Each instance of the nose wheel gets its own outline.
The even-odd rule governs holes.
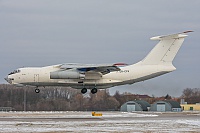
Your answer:
[[[36,88],[35,91],[35,93],[39,93],[40,91],[40,89]]]

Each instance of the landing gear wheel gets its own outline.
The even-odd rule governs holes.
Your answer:
[[[35,93],[39,93],[40,91],[37,87],[35,90]]]
[[[95,88],[94,87],[91,91],[92,95],[93,94],[97,93],[97,89]]]
[[[85,89],[84,87],[81,91],[82,94],[85,94],[87,91],[86,87]]]

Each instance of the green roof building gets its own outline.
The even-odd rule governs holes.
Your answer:
[[[182,109],[179,103],[175,101],[169,100],[165,100],[163,101],[158,101],[151,105],[150,111],[166,112],[168,111],[175,112],[181,112],[182,110]]]
[[[147,102],[143,100],[137,100],[133,101],[129,101],[125,103],[121,106],[120,111],[125,112],[140,111],[148,111],[150,107],[150,104]]]

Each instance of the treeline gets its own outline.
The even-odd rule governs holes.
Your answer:
[[[107,90],[100,90],[95,94],[87,93],[89,94],[81,94],[80,90],[64,87],[53,87],[41,88],[40,94],[35,92],[33,87],[28,87],[18,88],[12,85],[2,84],[0,87],[0,107],[12,107],[13,110],[20,111],[26,110],[27,111],[110,111],[119,110],[122,104],[128,101],[133,100],[144,100],[150,103],[160,100],[169,99],[172,98],[168,95],[161,97],[150,97],[147,95],[136,95],[129,93],[125,93],[121,94],[117,91],[112,97]],[[192,89],[192,93],[186,93],[189,89],[184,89],[182,97],[174,99],[180,101],[180,98],[184,97],[186,100],[191,101],[187,103],[192,103],[191,99],[195,96],[195,102],[200,102],[200,100],[193,94],[197,92],[200,99],[200,89]]]
[[[75,89],[64,87],[52,87],[42,88],[40,89],[40,93],[35,93],[34,88],[32,87],[27,87],[19,88],[11,85],[3,84],[4,85],[0,85],[0,107],[11,107],[14,109],[12,110],[20,111],[24,110],[24,109],[28,111],[66,111],[66,110],[70,111],[101,110],[118,110],[120,105],[120,104],[116,99],[114,96],[110,96],[109,92],[105,90],[99,90],[98,93],[94,94],[87,94],[83,95],[80,91]],[[26,105],[25,107],[23,106]]]
[[[191,104],[200,103],[200,88],[192,88],[194,89],[190,88],[187,88],[183,90],[182,98],[186,101],[184,102],[188,102],[186,103]]]

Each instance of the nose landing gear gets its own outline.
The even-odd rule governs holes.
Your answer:
[[[40,91],[40,89],[36,88],[35,91],[35,93],[39,93]]]

